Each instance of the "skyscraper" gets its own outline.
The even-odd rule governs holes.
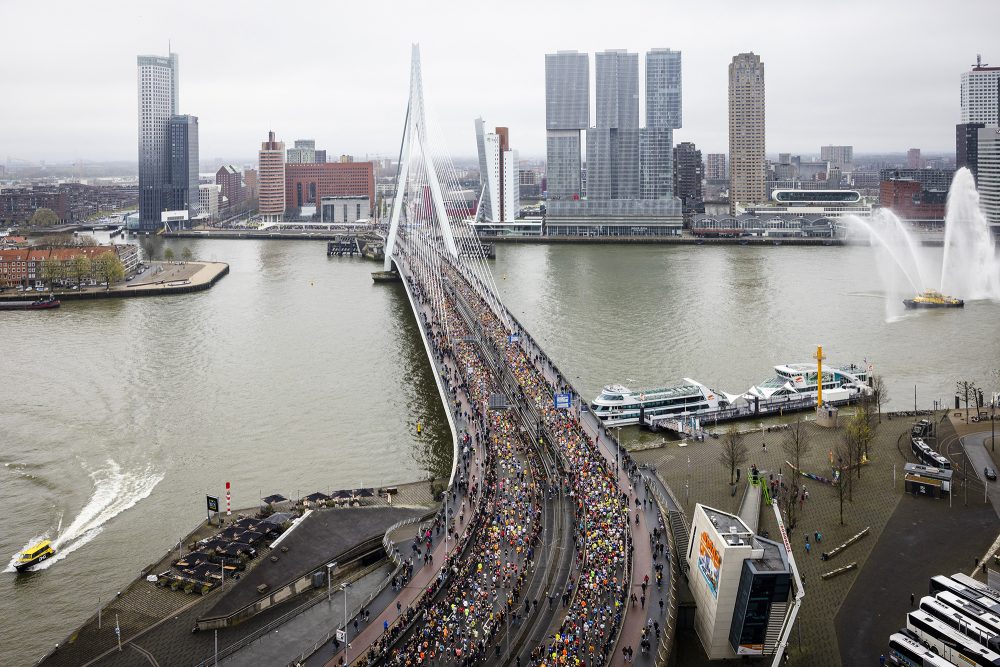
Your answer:
[[[974,177],[978,177],[978,130],[986,126],[982,123],[963,123],[956,125],[956,169],[966,167],[971,171]]]
[[[484,220],[492,222],[507,222],[515,220],[520,208],[518,159],[516,151],[510,149],[508,127],[497,127],[495,133],[485,133],[483,119],[477,118],[475,122],[481,177],[483,189],[481,206]]]
[[[196,217],[200,210],[199,181],[199,146],[198,117],[189,115],[174,115],[169,122],[170,148],[170,196],[168,205],[170,210],[188,210],[190,219]]]
[[[581,182],[581,149],[580,132],[589,127],[589,59],[587,54],[574,51],[561,51],[545,55],[546,110],[547,187],[549,199],[579,199],[582,193]]]
[[[731,213],[737,213],[737,208],[752,204],[762,204],[766,202],[765,114],[765,95],[764,66],[759,57],[751,52],[736,55],[729,66],[729,145],[730,207]]]
[[[970,71],[962,73],[960,84],[960,123],[982,123],[986,125],[997,125],[1000,118],[998,87],[1000,83],[1000,67],[990,67],[981,63],[981,59],[977,56],[977,63]]]
[[[722,153],[714,153],[712,154],[706,154],[706,169],[705,174],[706,180],[713,181],[724,181],[728,179],[728,174],[726,154]]]
[[[653,49],[645,54],[645,67],[646,127],[641,131],[640,144],[641,198],[646,199],[662,199],[674,196],[673,130],[681,127],[682,114],[681,97],[681,53],[667,49]]]
[[[259,203],[258,208],[260,214],[266,222],[278,222],[282,220],[285,208],[285,147],[283,142],[276,141],[274,131],[269,131],[268,140],[262,143],[259,153],[258,188]]]
[[[820,159],[823,161],[829,162],[831,167],[836,167],[843,171],[850,171],[853,163],[853,146],[839,145],[830,145],[826,146],[821,146]]]
[[[286,163],[291,164],[305,164],[317,162],[316,155],[315,140],[295,140],[293,148],[288,148]],[[322,162],[326,162],[325,157],[325,150]]]
[[[137,56],[138,108],[138,145],[139,209],[140,229],[144,231],[155,231],[161,228],[161,213],[170,208],[170,119],[178,113],[178,56],[172,53],[167,56]]]
[[[691,216],[696,213],[704,213],[703,194],[702,184],[704,175],[704,169],[701,153],[692,142],[681,142],[674,150],[674,181],[673,192],[682,202],[685,221],[690,222]]]
[[[995,233],[1000,229],[1000,128],[993,126],[978,129],[978,189],[980,197],[980,207]]]
[[[596,127],[614,129],[639,129],[638,54],[630,53],[624,50],[607,50],[595,55],[596,103]]]

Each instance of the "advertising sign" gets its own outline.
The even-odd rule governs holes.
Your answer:
[[[206,496],[207,508],[209,512],[219,512],[219,498],[212,496]]]
[[[712,540],[708,533],[704,531],[700,534],[699,545],[699,549],[698,568],[708,584],[710,591],[716,599],[718,595],[719,575],[721,557]]]

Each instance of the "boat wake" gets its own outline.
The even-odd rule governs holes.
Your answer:
[[[163,477],[163,473],[154,473],[148,465],[144,470],[123,472],[120,465],[110,458],[104,466],[91,471],[90,476],[94,484],[94,490],[86,505],[64,530],[61,516],[54,532],[36,536],[25,545],[22,550],[44,539],[51,539],[56,552],[55,556],[32,567],[31,572],[46,569],[97,537],[109,521],[148,496]],[[4,572],[13,572],[18,554],[14,554]]]

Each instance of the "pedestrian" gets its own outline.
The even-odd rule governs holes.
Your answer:
[[[810,550],[811,544],[807,541],[805,545],[807,556],[810,552]]]
[[[915,602],[915,596],[912,592],[910,595],[910,603],[911,607],[913,607]]]
[[[397,601],[396,604],[397,614],[398,616],[401,612],[401,606],[402,608],[401,602]]]
[[[820,541],[820,534],[817,530],[814,534],[815,541],[818,542]]]
[[[879,659],[880,665],[880,667],[884,667],[886,659],[885,658],[884,654],[881,654]]]
[[[645,594],[644,594],[640,596],[641,608],[644,608],[644,606],[646,598]]]
[[[387,618],[383,623],[383,631],[386,632],[388,631],[389,625]]]

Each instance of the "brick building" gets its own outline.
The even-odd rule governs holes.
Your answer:
[[[26,247],[22,248],[0,249],[0,287],[9,287],[17,285],[38,286],[43,285],[43,264],[48,261],[60,261],[68,271],[76,257],[87,256],[92,262],[106,253],[115,253],[122,263],[126,277],[133,275],[139,264],[138,246],[128,244],[121,245],[85,246],[43,248]],[[90,282],[97,282],[100,278],[95,267],[90,276]]]
[[[229,212],[238,212],[242,210],[245,199],[245,188],[242,175],[233,165],[224,165],[216,172],[216,185],[220,186],[223,200],[220,204],[220,209]]]
[[[374,198],[375,192],[373,162],[352,162],[348,163],[329,163],[285,164],[285,210],[297,211],[305,206],[318,206],[324,197],[367,197],[369,201],[369,208],[374,208]]]
[[[937,190],[927,189],[925,185],[915,180],[902,179],[881,180],[880,187],[880,202],[881,206],[892,210],[899,218],[909,221],[935,225],[944,223],[947,190]]]
[[[0,224],[22,224],[29,221],[38,208],[49,208],[54,212],[61,222],[66,223],[84,219],[90,215],[103,211],[121,210],[136,207],[138,199],[138,189],[134,186],[94,186],[77,183],[64,183],[56,186],[38,186],[0,190]]]

